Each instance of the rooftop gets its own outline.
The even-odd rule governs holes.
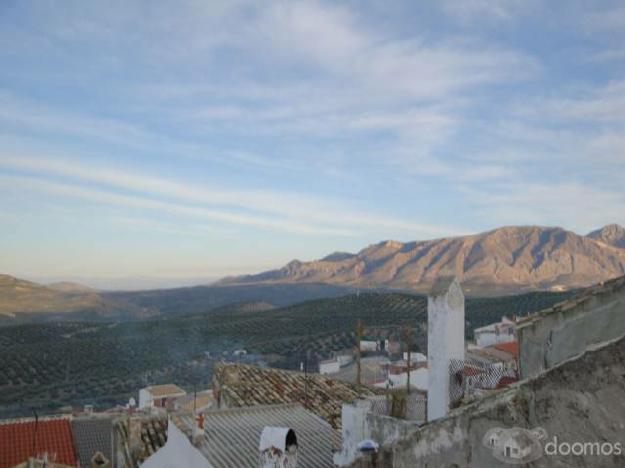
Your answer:
[[[306,374],[298,372],[240,364],[219,363],[215,365],[214,374],[214,387],[217,391],[219,405],[225,403],[230,407],[238,407],[292,403],[299,403],[309,410],[325,420],[334,428],[339,428],[341,423],[341,407],[343,403],[350,403],[359,398],[379,394],[380,390],[333,379],[317,374]]]
[[[91,465],[91,460],[96,452],[101,452],[107,459],[112,460],[112,423],[111,419],[105,418],[90,418],[88,419],[74,419],[71,424],[76,450],[81,466],[87,467]]]
[[[32,420],[0,424],[0,468],[11,468],[28,460],[30,456],[48,454],[50,461],[71,466],[77,466],[78,458],[74,448],[74,441],[69,419],[60,418],[58,419],[40,420],[36,423]]]
[[[176,401],[176,406],[179,410],[184,411],[190,412],[203,410],[209,408],[214,402],[214,397],[211,389],[205,391],[201,391],[194,395],[193,393],[187,395],[181,398]]]
[[[167,428],[168,422],[167,417],[137,414],[126,418],[122,418],[115,421],[114,426],[115,450],[123,454],[125,467],[136,467],[165,444],[167,440]],[[133,445],[129,428],[129,421],[136,423],[140,426],[139,436],[140,438],[138,450],[133,450]]]
[[[339,436],[328,423],[298,404],[260,406],[204,412],[205,438],[197,448],[214,467],[255,467],[258,463],[260,438],[263,428],[267,426],[286,427],[295,430],[298,442],[298,467],[307,468],[333,467],[333,451],[338,448]],[[173,421],[185,434],[190,435],[195,422],[191,414],[173,416]]]
[[[519,345],[517,341],[512,341],[514,342],[501,343],[493,345],[492,347],[498,350],[509,354],[518,360],[519,356]]]
[[[147,387],[145,390],[149,391],[153,396],[159,398],[159,397],[176,396],[181,396],[187,393],[182,389],[176,385],[172,384],[165,384],[163,385],[158,385]]]

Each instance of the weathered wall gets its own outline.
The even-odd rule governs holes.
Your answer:
[[[521,321],[517,329],[520,356],[521,378],[527,378],[537,375],[541,372],[554,366],[563,361],[583,352],[588,346],[621,336],[625,333],[625,276],[590,289],[583,295]]]
[[[625,447],[625,337],[590,349],[582,355],[564,362],[535,378],[521,382],[512,387],[454,411],[447,417],[428,424],[416,432],[381,449],[377,456],[377,467],[412,468],[417,466],[430,468],[441,467],[503,468],[511,466],[495,459],[489,448],[483,446],[482,438],[489,429],[496,427],[544,428],[547,433],[546,442],[557,436],[559,442],[621,442]],[[625,467],[625,456],[579,455],[544,455],[529,465],[534,468],[551,467]],[[352,467],[371,466],[362,461],[356,461]]]
[[[449,367],[451,360],[464,360],[465,345],[464,340],[465,312],[465,304],[464,295],[456,278],[447,287],[428,296],[428,387],[429,395],[427,405],[427,411],[428,419],[436,419],[444,416],[448,413],[450,398],[450,388]]]
[[[390,444],[394,441],[400,439],[417,430],[418,426],[416,421],[407,421],[371,412],[370,401],[358,401],[353,404],[345,404],[342,408],[342,452],[336,454],[334,458],[336,465],[342,466],[351,463],[360,455],[357,448],[358,443],[366,439],[371,439],[381,445]]]

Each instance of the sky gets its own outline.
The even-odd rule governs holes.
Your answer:
[[[625,4],[621,2],[541,2],[532,0],[342,1],[100,1],[2,0],[0,10],[0,272],[32,279],[80,279],[88,283],[146,280],[141,285],[185,283],[278,267],[292,259],[309,260],[337,251],[355,251],[384,239],[417,240],[474,233],[506,225],[558,225],[582,234],[608,223],[625,223]]]

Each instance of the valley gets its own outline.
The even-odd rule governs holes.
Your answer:
[[[297,369],[306,355],[312,370],[318,360],[330,356],[332,352],[354,347],[356,321],[361,318],[366,327],[385,327],[395,330],[407,326],[413,329],[417,346],[425,352],[426,297],[420,295],[382,292],[362,292],[338,297],[311,300],[284,307],[271,309],[257,303],[241,303],[218,307],[201,314],[190,314],[171,317],[162,316],[140,321],[118,322],[59,322],[15,325],[0,328],[0,348],[4,351],[0,366],[0,417],[26,414],[33,407],[42,412],[50,412],[67,405],[93,404],[102,408],[124,403],[144,385],[175,382],[188,389],[208,386],[212,375],[212,366],[216,360],[233,359],[231,352],[242,347],[272,366]],[[572,292],[534,292],[515,296],[468,299],[466,331],[469,337],[474,328],[496,321],[503,315],[522,315],[548,307],[571,296]]]

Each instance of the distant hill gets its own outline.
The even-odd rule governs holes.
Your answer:
[[[76,293],[95,292],[94,289],[82,284],[71,282],[55,282],[57,283],[46,284],[47,287],[56,291],[68,293]]]
[[[619,225],[615,224],[611,224],[592,232],[588,234],[588,237],[593,239],[618,248],[625,248],[625,228]]]
[[[58,283],[47,286],[6,275],[0,275],[0,325],[10,325],[18,323],[67,320],[92,321],[124,321],[159,316],[181,315],[207,312],[213,309],[233,304],[242,310],[253,312],[258,311],[265,311],[275,307],[281,307],[312,299],[337,297],[352,292],[351,288],[341,286],[320,284],[215,286],[202,286],[144,291],[120,292],[106,292],[98,291],[73,283]]]
[[[281,307],[313,299],[338,297],[353,292],[353,288],[328,284],[308,283],[304,284],[263,284],[223,286],[201,286],[156,290],[124,292],[104,292],[103,297],[143,308],[157,311],[160,316],[183,315],[204,312],[232,304],[242,304],[247,303],[248,308],[253,309],[252,304],[256,303],[256,310],[271,307]]]
[[[0,280],[0,324],[9,324],[16,322],[44,321],[61,319],[106,320],[132,317],[137,318],[153,314],[150,310],[143,310],[129,303],[124,303],[105,297],[101,294],[85,286],[68,283],[64,283],[47,286],[2,274]]]
[[[223,279],[221,284],[275,284],[321,282],[356,287],[387,287],[426,292],[439,275],[458,275],[468,295],[488,295],[536,290],[563,290],[585,286],[625,274],[625,250],[622,246],[622,228],[608,226],[587,236],[582,236],[558,227],[521,226],[517,227],[504,227],[475,235],[411,242],[387,241],[372,245],[355,254],[335,253],[320,260],[305,262],[295,260],[279,269],[257,274]]]

